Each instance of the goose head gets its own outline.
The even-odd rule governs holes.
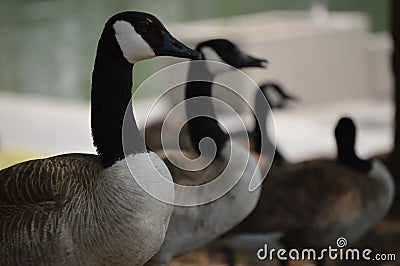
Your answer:
[[[169,56],[193,59],[201,59],[202,57],[200,52],[191,49],[173,37],[161,22],[153,15],[141,12],[129,11],[119,13],[111,17],[106,24],[99,45],[99,49],[105,47],[110,55],[120,56],[122,51],[123,58],[129,63],[133,64],[139,61],[159,56]],[[113,45],[120,49],[114,49],[114,54],[111,53]]]
[[[224,39],[215,39],[207,41],[201,43],[197,46],[196,50],[201,52],[203,55],[203,59],[213,61],[224,63],[225,64],[209,64],[207,65],[210,72],[215,75],[229,70],[233,67],[238,69],[248,67],[254,67],[265,68],[267,64],[267,60],[254,57],[249,55],[242,51],[234,44],[228,40]]]
[[[261,85],[260,86],[260,90],[261,90],[272,108],[276,108],[280,109],[285,107],[287,102],[290,101],[295,101],[293,102],[299,101],[297,97],[286,93],[286,92],[282,87],[281,85],[277,83],[268,82]]]
[[[337,144],[338,154],[338,159],[341,163],[361,172],[368,173],[371,169],[372,165],[370,160],[363,160],[358,157],[355,151],[356,133],[356,127],[352,119],[348,117],[342,117],[338,122],[335,131],[335,136]]]
[[[348,148],[350,147],[354,147],[356,138],[356,128],[354,123],[352,119],[347,117],[342,117],[338,122],[336,127],[335,130],[335,139],[336,137],[338,147]]]
[[[174,38],[157,18],[152,15],[141,12],[129,11],[116,14],[107,20],[98,44],[92,76],[91,107],[91,122],[93,142],[97,149],[105,169],[125,157],[126,153],[135,154],[147,151],[143,138],[138,129],[134,118],[131,101],[132,97],[133,66],[136,62],[158,56],[170,56],[194,59],[202,59],[201,53],[189,48]],[[127,134],[125,145],[125,150],[122,144],[123,134]],[[132,123],[124,126],[127,116]]]

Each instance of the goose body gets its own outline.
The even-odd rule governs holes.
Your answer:
[[[0,224],[2,244],[1,257],[2,265],[8,265],[12,262],[18,265],[36,264],[57,265],[63,264],[70,265],[125,265],[129,262],[135,262],[134,265],[142,265],[157,251],[164,237],[172,208],[143,191],[129,173],[128,167],[125,161],[120,161],[104,171],[97,155],[67,154],[39,160],[28,161],[6,169],[0,172],[0,177],[2,188],[0,211],[1,215]],[[165,178],[172,179],[163,162],[153,153],[136,155],[128,158],[132,166],[142,166],[150,157]],[[164,186],[165,192],[173,197],[173,187]],[[154,185],[164,185],[153,179]],[[141,249],[134,248],[141,242]],[[152,174],[147,171],[139,174]]]
[[[251,179],[260,180],[261,176],[258,171],[256,162],[250,159],[244,171],[240,164],[238,168],[231,167],[224,175],[228,177],[242,171],[242,177],[239,181],[231,190],[221,197],[204,205],[194,206],[175,206],[171,217],[165,240],[160,250],[157,254],[147,265],[166,265],[172,258],[200,248],[223,234],[231,228],[235,226],[247,216],[256,205],[259,197],[260,190],[256,190],[252,192],[248,190]],[[237,144],[239,148],[227,148],[223,151],[219,160],[193,176],[190,172],[185,173],[180,169],[168,163],[166,164],[170,170],[175,182],[186,185],[199,185],[207,182],[219,175],[223,169],[219,166],[226,166],[226,159],[225,154],[229,155],[230,160],[238,161],[249,156],[248,151],[236,143],[232,143],[232,147]],[[194,198],[200,198],[204,197],[204,192],[190,195]],[[180,194],[182,190],[176,189],[176,194]]]
[[[339,237],[344,237],[350,242],[355,241],[384,216],[391,204],[394,195],[391,176],[382,163],[376,160],[372,162],[372,168],[370,173],[366,175],[348,167],[329,160],[320,160],[300,163],[279,171],[271,170],[267,185],[263,185],[260,200],[254,212],[239,226],[238,231],[248,233],[271,232],[282,232],[281,244],[287,247],[303,248],[308,247],[323,248],[329,245],[334,245]]]
[[[393,180],[390,171],[378,160],[367,161],[358,158],[354,150],[356,128],[352,120],[348,118],[342,118],[338,123],[335,132],[338,148],[338,160],[312,160],[291,165],[273,164],[267,180],[263,185],[259,202],[253,212],[235,229],[231,232],[231,236],[239,234],[280,233],[280,245],[289,248],[311,248],[322,249],[330,245],[336,247],[336,240],[340,237],[344,237],[350,242],[356,241],[386,214],[393,202],[394,192]]]
[[[172,210],[172,206],[157,199],[145,191],[142,186],[149,186],[165,194],[173,202],[174,192],[171,175],[163,161],[154,153],[147,150],[136,124],[130,103],[132,86],[132,69],[135,62],[159,55],[170,55],[191,58],[200,58],[200,54],[186,47],[171,36],[158,19],[149,14],[138,12],[122,12],[111,17],[107,22],[99,41],[92,78],[92,131],[94,144],[97,148],[98,155],[84,154],[68,154],[20,163],[0,171],[0,265],[142,265],[158,251],[164,238]],[[137,184],[138,176],[143,183]],[[127,137],[123,142],[123,133]],[[122,126],[127,120],[127,127]]]
[[[193,159],[197,158],[200,153],[199,147],[201,140],[208,137],[214,140],[217,148],[217,155],[207,167],[202,170],[195,172],[185,170],[178,167],[168,161],[164,160],[172,174],[175,183],[185,185],[203,185],[213,181],[218,177],[225,181],[217,186],[230,188],[216,199],[211,198],[213,193],[212,189],[201,189],[189,195],[191,199],[202,201],[209,196],[209,202],[195,206],[175,206],[173,211],[165,240],[159,252],[147,265],[166,265],[172,258],[196,249],[215,239],[243,220],[254,208],[259,198],[260,189],[249,192],[250,181],[261,182],[261,175],[256,162],[251,156],[248,150],[229,138],[227,134],[223,132],[216,121],[208,117],[197,117],[188,121],[188,128],[190,140],[196,152],[184,151],[185,157]],[[246,57],[236,46],[225,40],[211,40],[198,45],[197,49],[203,53],[204,58],[208,59],[208,53],[212,50],[214,55],[223,49],[227,56],[231,56],[230,52],[236,53],[236,57],[243,56],[247,60],[238,60],[237,66],[232,60],[230,65],[239,67],[252,66],[262,66],[264,61],[250,57]],[[201,82],[190,82],[186,88],[186,100],[204,96],[211,97],[211,83]],[[197,107],[208,111],[208,116],[216,118],[211,100],[207,100],[198,105],[190,103],[186,104],[186,111],[189,117],[196,112]],[[199,71],[201,67],[209,76],[210,82],[221,68],[209,69],[206,63],[198,67],[191,66],[189,70],[189,77],[195,70]],[[167,151],[156,152],[163,159],[166,153],[179,162],[180,151]],[[186,193],[184,188],[176,188],[176,199]],[[236,178],[240,178],[232,188],[232,180]],[[203,151],[208,157],[207,150]],[[194,169],[197,165],[191,165]],[[230,60],[222,60],[226,62]]]

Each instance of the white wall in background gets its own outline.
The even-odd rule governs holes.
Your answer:
[[[266,70],[246,70],[258,83],[267,80],[281,81],[289,90],[295,91],[307,103],[313,103],[346,99],[372,94],[388,97],[391,87],[390,63],[391,43],[387,35],[375,35],[370,32],[369,18],[363,13],[355,12],[331,12],[326,19],[314,19],[309,12],[287,11],[275,11],[256,14],[194,22],[188,22],[173,26],[173,30],[179,38],[192,45],[213,38],[227,38],[239,44],[245,51],[258,56],[263,56],[269,60],[270,64]]]

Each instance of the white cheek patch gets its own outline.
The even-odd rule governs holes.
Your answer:
[[[116,21],[113,26],[115,31],[115,36],[124,56],[128,62],[132,63],[136,63],[138,61],[150,58],[155,57],[155,54],[153,50],[145,40],[141,36],[141,35],[136,32],[133,26],[129,23],[125,21]]]
[[[283,102],[282,96],[277,92],[274,90],[268,89],[265,93],[268,100],[272,108],[275,107],[282,102]]]
[[[218,54],[215,50],[209,47],[204,47],[200,49],[206,59],[209,60],[220,62],[222,62],[223,64],[224,61]]]
[[[209,47],[200,48],[203,55],[206,60],[214,61],[223,63],[225,64],[219,64],[211,62],[207,62],[207,66],[209,70],[212,74],[216,75],[220,73],[232,70],[232,66],[226,65],[226,63],[218,54],[215,50]]]

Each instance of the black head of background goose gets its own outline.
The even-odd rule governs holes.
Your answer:
[[[204,58],[202,59],[213,61],[222,62],[231,66],[239,69],[249,67],[266,67],[268,61],[264,59],[257,58],[247,54],[240,50],[235,44],[228,40],[224,39],[213,39],[201,43],[197,45],[196,50],[202,52]]]
[[[284,108],[289,101],[294,101],[294,102],[298,101],[298,97],[287,93],[286,91],[281,84],[274,82],[265,82],[259,86],[260,90],[262,91],[264,95],[267,99],[272,109],[276,108],[281,109],[279,108]]]
[[[337,147],[338,161],[344,165],[348,166],[356,170],[367,173],[371,170],[372,164],[371,160],[363,160],[358,157],[355,150],[356,136],[356,128],[353,120],[347,117],[342,117],[338,122],[335,131],[335,137],[337,141]]]

